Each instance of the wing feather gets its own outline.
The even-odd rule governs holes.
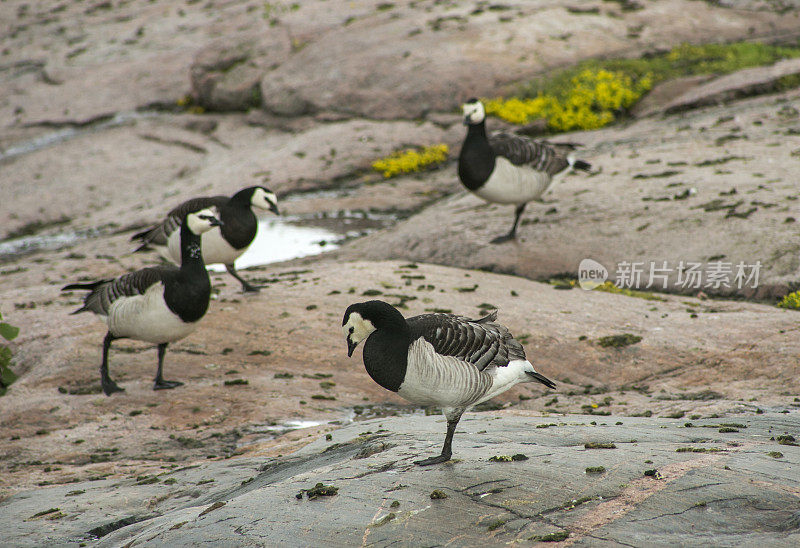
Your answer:
[[[496,132],[489,137],[490,146],[497,155],[507,158],[512,164],[520,166],[527,165],[538,171],[544,172],[551,176],[560,172],[569,167],[570,163],[566,155],[555,146],[549,143],[535,141],[526,137],[507,132]]]
[[[504,326],[493,322],[496,318],[496,312],[477,320],[450,314],[428,314],[412,317],[407,320],[413,340],[422,337],[433,346],[438,354],[456,357],[474,365],[480,372],[490,366],[503,367],[513,360],[525,360],[525,354],[522,346]]]
[[[186,214],[203,209],[211,207],[220,207],[228,203],[230,198],[226,196],[213,196],[211,197],[200,197],[191,199],[184,202],[171,210],[162,221],[148,229],[134,235],[132,239],[137,239],[143,242],[142,246],[137,250],[146,248],[150,244],[162,246],[166,246],[171,234],[180,227],[181,221]]]
[[[154,284],[172,279],[178,273],[178,268],[170,265],[161,266],[142,269],[99,284],[92,288],[90,293],[84,298],[84,306],[80,311],[88,310],[101,315],[108,315],[111,305],[120,298],[145,294],[144,293]]]

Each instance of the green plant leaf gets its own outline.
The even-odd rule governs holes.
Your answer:
[[[0,322],[0,336],[7,340],[12,340],[18,336],[20,329],[16,327],[4,322]]]
[[[0,385],[4,386],[8,386],[14,382],[18,378],[16,374],[7,367],[3,365],[0,365]]]

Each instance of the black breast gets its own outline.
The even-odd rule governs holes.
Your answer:
[[[404,380],[407,367],[408,351],[408,341],[389,332],[379,330],[372,333],[367,339],[364,346],[363,357],[366,370],[372,379],[381,386],[396,393]]]
[[[164,298],[169,309],[187,323],[191,323],[201,320],[208,308],[211,289],[210,281],[205,267],[201,265],[203,272],[178,272],[163,281],[165,285]]]
[[[248,205],[247,206],[234,203],[230,203],[220,209],[220,215],[222,223],[221,232],[223,237],[230,245],[236,249],[242,249],[250,245],[255,237],[257,230],[257,218]]]
[[[474,191],[481,187],[489,178],[495,166],[495,155],[486,137],[485,132],[482,134],[471,126],[459,155],[458,172],[461,181],[467,189]]]

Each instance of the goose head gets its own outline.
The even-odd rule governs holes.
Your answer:
[[[208,231],[215,227],[221,226],[222,223],[219,219],[215,210],[211,208],[207,208],[191,213],[187,214],[185,222],[191,232],[195,234],[199,235]]]
[[[481,123],[485,120],[485,110],[481,101],[476,98],[472,98],[462,105],[462,109],[464,117],[464,125],[477,125]]]

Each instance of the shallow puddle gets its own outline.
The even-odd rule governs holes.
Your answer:
[[[279,218],[267,218],[259,221],[259,228],[255,239],[248,249],[235,263],[237,269],[268,264],[317,254],[336,248],[344,236],[328,229],[314,226],[300,225],[295,221]],[[225,266],[219,264],[208,267],[212,271],[225,272]]]

